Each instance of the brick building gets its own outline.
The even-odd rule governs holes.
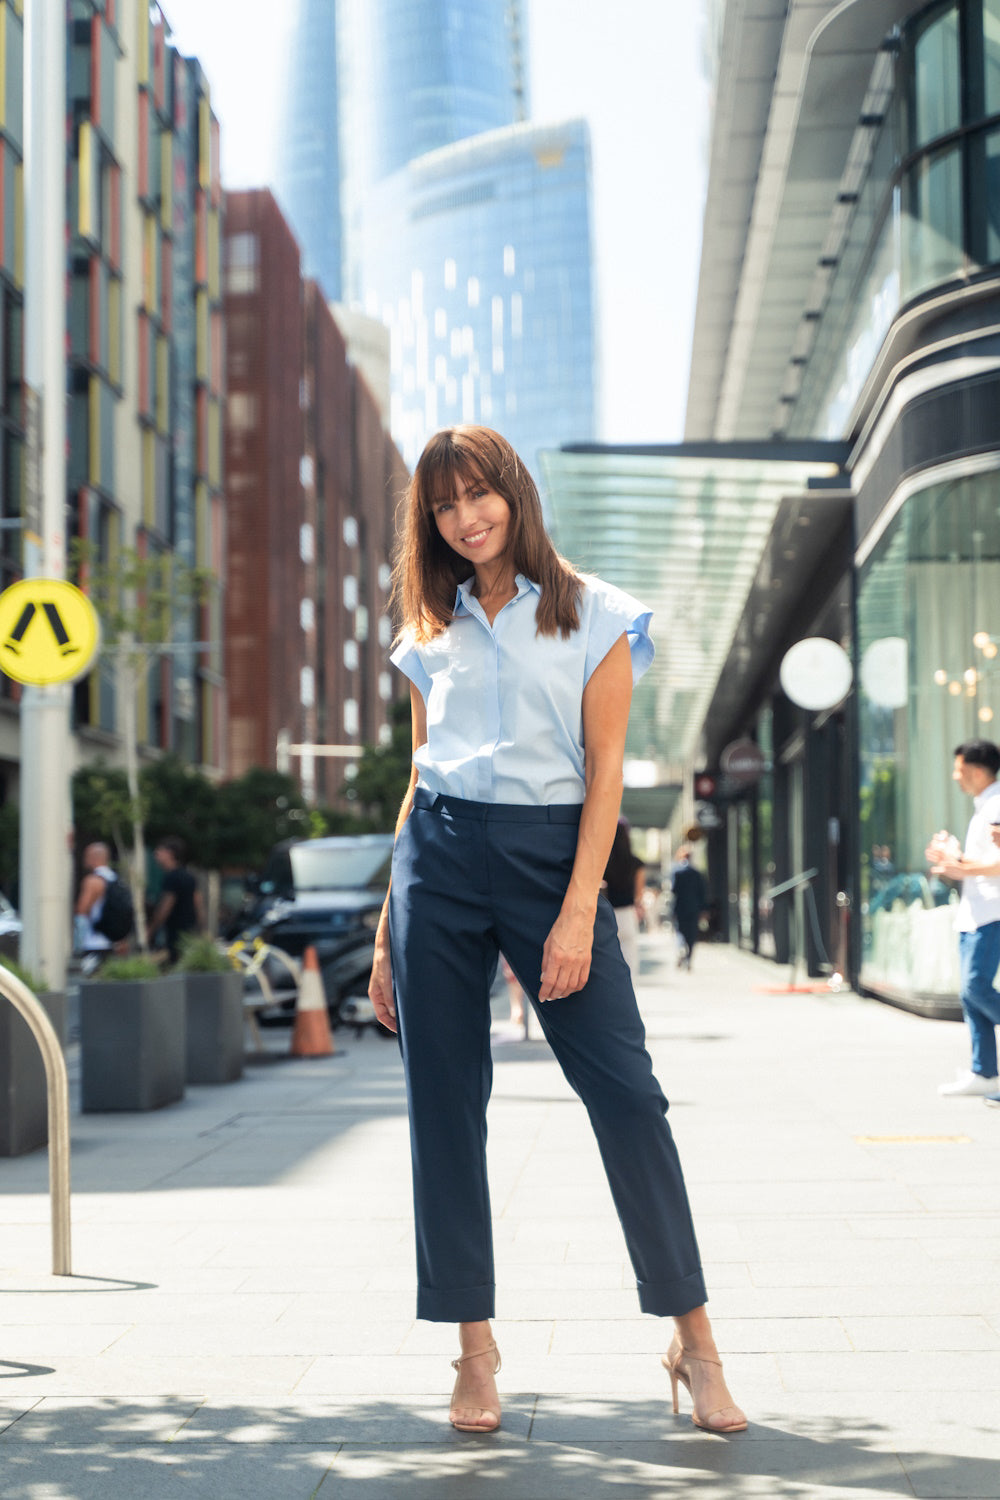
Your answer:
[[[391,633],[388,595],[395,508],[407,475],[364,380],[349,363],[343,338],[316,282],[303,281],[297,244],[270,192],[257,189],[226,195],[225,278],[228,400],[225,443],[229,532],[226,622],[230,773],[238,775],[253,765],[275,766],[281,737],[295,744],[360,745],[388,738],[388,705],[396,689],[386,671],[385,656]],[[309,799],[335,801],[346,763],[306,753],[291,760]]]

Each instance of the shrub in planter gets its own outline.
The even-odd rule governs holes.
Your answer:
[[[152,959],[136,956],[124,958],[113,957],[103,963],[92,979],[82,984],[80,1000],[82,1103],[83,1112],[140,1111],[155,1109],[183,1098],[185,1077],[186,1009],[183,977],[165,974]]]
[[[182,939],[176,972],[183,975],[186,989],[186,1082],[193,1084],[215,1084],[235,1081],[242,1076],[244,1063],[243,978],[210,938],[191,934]]]
[[[48,1138],[48,1113],[47,1080],[41,1051],[28,1023],[6,996],[0,998],[0,1156],[21,1155],[46,1145]],[[61,1044],[65,1047],[66,1004],[64,992],[46,990],[42,981],[11,958],[2,958],[0,962],[34,993],[53,1025]]]

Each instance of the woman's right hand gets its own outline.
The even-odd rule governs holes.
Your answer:
[[[368,993],[380,1023],[394,1033],[398,1030],[393,995],[390,954],[388,940],[381,942],[376,939],[371,976],[368,989]]]

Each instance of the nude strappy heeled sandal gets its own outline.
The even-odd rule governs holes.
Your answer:
[[[454,1414],[448,1414],[451,1425],[460,1431],[474,1433],[491,1433],[497,1431],[501,1424],[501,1412],[499,1407],[480,1406],[479,1410],[495,1418],[493,1425],[463,1423],[455,1420]],[[459,1373],[463,1362],[492,1352],[496,1357],[494,1375],[500,1372],[502,1365],[500,1354],[495,1342],[491,1342],[482,1350],[463,1355],[451,1361],[452,1367]],[[452,1398],[452,1413],[455,1408],[455,1395],[458,1385],[457,1379]]]
[[[682,1360],[690,1364],[712,1365],[722,1369],[722,1361],[715,1359],[698,1358],[679,1347],[672,1360],[669,1354],[662,1356],[661,1361],[670,1378],[673,1398],[673,1413],[679,1412],[678,1383],[683,1384],[694,1400],[690,1370],[681,1365]],[[741,1412],[736,1420],[723,1424],[711,1422],[711,1418],[728,1409],[739,1410],[733,1402],[732,1407],[722,1407],[711,1413],[707,1420],[700,1419],[696,1409],[692,1414],[692,1422],[698,1428],[712,1433],[725,1434],[741,1432],[747,1430],[748,1422]]]

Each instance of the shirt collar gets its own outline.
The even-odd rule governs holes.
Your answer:
[[[1000,781],[996,780],[986,786],[979,794],[974,797],[974,805],[976,812],[980,811],[983,805],[990,800],[1000,792]]]
[[[475,582],[475,575],[458,584],[454,612],[456,617],[465,614],[481,613],[481,607],[472,592]],[[540,596],[541,591],[539,585],[519,572],[514,578],[518,589],[514,599],[519,599],[531,591]]]

